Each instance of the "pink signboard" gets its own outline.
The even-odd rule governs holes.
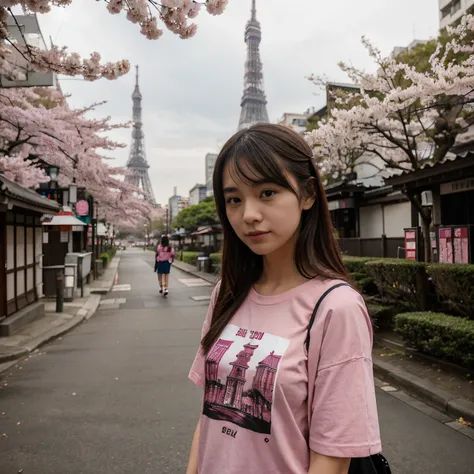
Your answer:
[[[456,263],[465,264],[469,263],[469,247],[468,232],[468,228],[464,227],[465,228],[454,228],[454,262]]]
[[[88,202],[84,200],[81,200],[76,203],[76,214],[79,216],[87,216],[89,212],[89,206]]]
[[[439,263],[453,263],[453,256],[452,233],[452,228],[439,228]]]
[[[409,230],[405,230],[405,258],[409,260],[415,260],[416,262],[417,248],[417,238],[416,240],[417,235],[416,231]]]

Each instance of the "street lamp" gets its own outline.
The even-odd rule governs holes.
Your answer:
[[[56,184],[59,172],[59,168],[55,166],[49,166],[47,171],[49,178],[50,176],[51,184],[51,189],[56,189]]]

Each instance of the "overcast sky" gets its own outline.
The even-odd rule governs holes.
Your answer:
[[[197,20],[199,27],[195,37],[184,41],[166,30],[162,38],[156,41],[147,40],[139,32],[139,27],[126,20],[124,15],[112,15],[107,12],[105,2],[77,0],[66,8],[55,8],[50,14],[38,16],[45,39],[50,36],[56,45],[65,45],[84,56],[95,50],[101,53],[104,60],[112,61],[126,58],[134,65],[140,65],[140,86],[143,97],[143,117],[150,176],[157,201],[165,204],[177,185],[179,194],[186,195],[196,182],[204,182],[204,157],[207,152],[217,152],[220,145],[236,131],[240,112],[245,56],[244,29],[250,14],[251,0],[230,0],[224,15],[213,17],[202,10]],[[414,39],[427,39],[436,36],[439,22],[438,0],[257,0],[257,16],[262,28],[261,54],[264,70],[264,80],[270,120],[274,123],[285,112],[301,113],[311,107],[321,107],[324,103],[324,95],[304,77],[311,74],[324,75],[335,81],[347,82],[347,77],[337,68],[337,62],[342,60],[370,71],[375,70],[360,42],[361,35],[367,35],[386,55],[396,46],[406,46]],[[132,109],[131,97],[135,78],[133,71],[116,81],[100,80],[94,83],[66,78],[60,82],[64,92],[72,94],[70,105],[79,107],[100,101],[108,102],[97,110],[97,116],[111,116],[114,122],[125,122],[131,119]],[[113,133],[112,138],[129,145],[131,136],[130,129]],[[116,165],[124,165],[128,157],[128,147],[114,152]]]

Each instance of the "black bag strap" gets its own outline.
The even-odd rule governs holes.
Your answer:
[[[367,457],[359,458],[353,458],[352,457],[348,474],[391,474],[391,470],[388,462],[382,454],[376,454]],[[308,353],[310,340],[310,332],[315,320],[317,312],[322,302],[329,293],[338,288],[344,286],[352,286],[347,283],[339,283],[327,289],[322,295],[316,304],[314,309],[308,326],[307,335],[305,342],[306,350]]]
[[[329,293],[338,288],[344,286],[351,286],[347,283],[338,283],[325,291],[316,304],[314,309],[308,326],[307,335],[305,340],[305,344],[306,350],[307,352],[309,349],[310,339],[310,335],[311,329],[314,323],[315,318],[318,310],[322,302]]]

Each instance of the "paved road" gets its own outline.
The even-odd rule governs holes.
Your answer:
[[[188,451],[200,404],[200,392],[186,379],[199,339],[199,334],[208,301],[196,301],[191,297],[210,297],[211,286],[203,286],[175,268],[172,271],[170,295],[166,300],[158,295],[156,278],[152,271],[152,253],[128,249],[122,257],[116,290],[103,298],[101,309],[92,319],[61,338],[42,348],[38,354],[19,364],[1,379],[0,402],[0,434],[5,433],[7,437],[0,437],[0,474],[39,474],[154,473],[184,473]],[[422,473],[459,474],[474,473],[474,441],[389,394],[378,390],[378,399],[385,451],[393,466],[393,473],[414,474]]]

